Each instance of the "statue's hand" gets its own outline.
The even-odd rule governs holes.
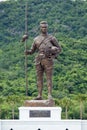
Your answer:
[[[25,40],[28,39],[28,35],[24,34],[26,35],[23,35],[22,39],[22,43],[23,42],[27,41]]]
[[[27,55],[31,54],[31,50],[26,50],[24,51],[25,55]]]

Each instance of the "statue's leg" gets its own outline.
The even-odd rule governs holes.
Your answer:
[[[47,62],[46,60],[45,71],[47,80],[48,94],[48,99],[52,99],[52,81],[53,67],[53,61],[52,60],[48,60]]]
[[[38,97],[37,95],[36,100],[41,100],[42,99],[42,95],[43,83],[43,69],[41,65],[42,64],[38,64],[37,66],[36,64],[36,69],[37,79],[37,83],[38,93]]]

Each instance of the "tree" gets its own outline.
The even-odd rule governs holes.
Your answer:
[[[17,106],[17,103],[20,102],[20,97],[15,95],[12,95],[7,97],[7,101],[11,107],[12,113],[12,119],[16,118],[15,117],[15,106]]]
[[[60,103],[63,108],[65,108],[65,118],[68,119],[68,110],[70,106],[71,102],[70,98],[66,97],[64,97],[64,98],[60,100]]]
[[[0,120],[1,118],[1,110],[2,104],[4,101],[4,99],[1,95],[0,97]]]
[[[83,114],[84,102],[86,101],[87,97],[87,95],[86,94],[82,94],[78,93],[80,94],[75,95],[75,99],[79,102],[80,112],[80,119],[83,119]]]

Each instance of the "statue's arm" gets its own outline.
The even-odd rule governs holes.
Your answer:
[[[34,53],[35,52],[37,48],[36,49],[36,45],[35,40],[32,45],[30,50],[26,50],[25,54],[29,55],[30,53],[30,55]]]
[[[54,37],[53,36],[51,41],[53,45],[54,46],[58,48],[58,53],[62,52],[61,51],[61,46],[59,44],[58,40]]]

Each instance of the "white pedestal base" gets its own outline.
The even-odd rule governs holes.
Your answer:
[[[36,121],[56,121],[61,120],[61,107],[20,107],[19,110],[19,120],[23,120]]]

